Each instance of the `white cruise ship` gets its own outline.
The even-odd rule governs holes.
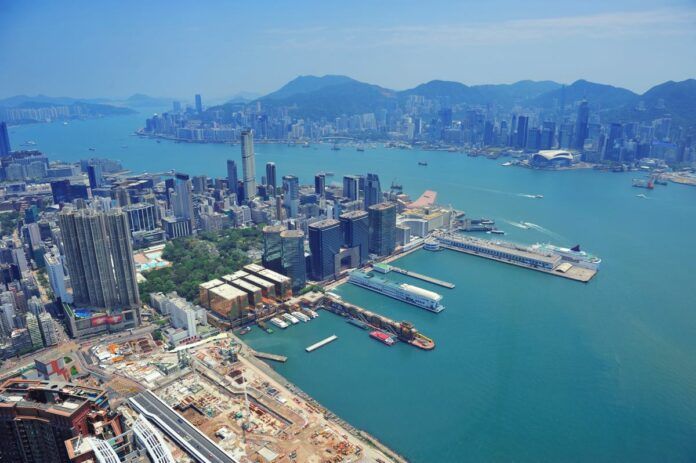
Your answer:
[[[274,317],[270,319],[270,321],[271,323],[280,328],[283,329],[287,328],[289,325],[284,321],[276,317]]]
[[[593,270],[598,271],[601,263],[601,258],[598,257],[581,250],[580,249],[579,245],[572,248],[559,247],[551,244],[535,244],[531,248],[554,253],[561,256],[562,260],[576,266]]]
[[[351,273],[348,281],[353,284],[419,307],[432,312],[438,313],[445,309],[441,303],[442,297],[440,294],[415,286],[404,283],[397,283],[371,274],[356,270]]]

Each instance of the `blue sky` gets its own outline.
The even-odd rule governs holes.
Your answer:
[[[68,1],[0,0],[0,96],[41,93],[56,96],[123,98],[137,92],[158,96],[189,98],[198,91],[208,100],[228,97],[241,91],[270,92],[298,75],[342,74],[394,89],[404,89],[432,79],[455,80],[469,84],[514,82],[521,79],[552,80],[568,83],[580,78],[621,86],[640,92],[662,81],[696,78],[696,0],[650,1],[517,1],[511,0],[461,1],[249,1],[245,2],[139,1]]]

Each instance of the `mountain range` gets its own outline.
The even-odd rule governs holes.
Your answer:
[[[537,81],[525,80],[510,84],[468,85],[452,81],[434,80],[406,90],[398,91],[363,82],[341,75],[299,76],[275,91],[257,99],[253,103],[260,102],[264,108],[286,107],[293,116],[332,119],[339,116],[373,112],[379,109],[388,109],[407,103],[410,98],[418,96],[437,102],[440,107],[452,107],[455,113],[476,106],[483,107],[492,104],[504,109],[522,111],[536,109],[544,111],[557,111],[562,104],[568,112],[581,100],[587,100],[592,110],[599,112],[603,122],[623,121],[648,121],[669,115],[676,124],[689,128],[696,128],[696,80],[692,79],[679,82],[666,82],[656,86],[641,95],[623,88],[582,80],[566,85],[551,81]]]

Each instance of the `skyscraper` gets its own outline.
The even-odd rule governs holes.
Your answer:
[[[283,205],[288,213],[288,217],[292,218],[297,217],[299,205],[299,181],[297,177],[293,175],[283,176],[283,188],[284,192]]]
[[[202,107],[202,101],[201,96],[200,94],[196,94],[195,97],[195,104],[196,110],[198,114],[201,114],[203,110]]]
[[[579,150],[583,149],[585,140],[588,138],[589,128],[588,130],[589,113],[589,109],[587,101],[582,101],[578,108],[576,123],[575,127],[573,147]]]
[[[275,271],[281,271],[281,258],[282,254],[281,239],[281,233],[286,230],[284,226],[277,225],[275,226],[265,226],[263,229],[263,239],[264,247],[262,259],[263,266]]]
[[[369,226],[368,213],[364,211],[353,211],[343,214],[339,217],[341,225],[341,229],[343,237],[343,242],[346,248],[359,248],[358,253],[360,261],[359,264],[362,265],[368,260],[369,250]]]
[[[306,284],[306,265],[304,249],[304,233],[300,230],[285,230],[280,233],[282,252],[281,264],[283,274],[291,278],[292,282],[292,288],[294,292],[301,290]]]
[[[359,177],[352,175],[348,175],[343,177],[343,196],[351,200],[357,200],[359,197]]]
[[[369,247],[371,252],[380,256],[390,255],[394,251],[396,242],[396,208],[393,203],[385,202],[371,206],[368,210],[369,218]]]
[[[250,130],[244,130],[241,134],[241,143],[242,161],[243,173],[244,199],[247,201],[251,201],[256,195],[255,166],[255,158],[253,140],[253,132]]]
[[[340,222],[333,219],[328,219],[311,224],[308,228],[309,234],[309,242],[311,255],[310,262],[312,278],[318,281],[324,280],[334,276],[338,267],[335,257],[340,251],[342,242]]]
[[[8,156],[11,150],[9,136],[6,123],[4,122],[0,122],[0,157]]]
[[[315,189],[315,193],[320,196],[323,197],[325,193],[326,181],[326,175],[323,173],[319,173],[315,175],[314,181]]]
[[[238,178],[236,162],[233,160],[227,160],[227,178],[228,190],[236,195],[237,191]]]
[[[188,221],[190,225],[190,229],[194,231],[194,215],[192,191],[192,182],[187,174],[176,173],[174,179],[174,191],[170,196],[171,208],[176,218],[180,219],[184,219]]]
[[[26,315],[26,327],[28,331],[30,336],[33,349],[39,349],[44,347],[41,331],[39,325],[38,320],[35,314],[28,312]]]
[[[364,205],[366,210],[371,206],[375,204],[381,203],[383,201],[381,188],[379,178],[377,174],[368,173],[366,178],[364,200],[365,204]]]
[[[515,147],[525,149],[527,142],[528,128],[528,124],[529,120],[528,116],[519,116],[517,120],[517,135]]]
[[[272,162],[268,162],[266,165],[266,184],[269,188],[268,189],[270,194],[274,196],[276,195],[276,188],[277,184],[276,175],[276,165]]]
[[[65,250],[66,262],[71,278],[73,289],[73,297],[76,304],[112,309],[127,308],[139,308],[140,303],[127,216],[121,209],[117,208],[104,212],[87,209],[76,210],[67,205],[59,214],[59,224]]]

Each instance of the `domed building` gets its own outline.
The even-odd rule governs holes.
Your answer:
[[[535,167],[553,168],[560,167],[566,167],[571,165],[574,159],[573,155],[569,151],[563,150],[542,150],[532,155],[530,162],[531,165]]]

